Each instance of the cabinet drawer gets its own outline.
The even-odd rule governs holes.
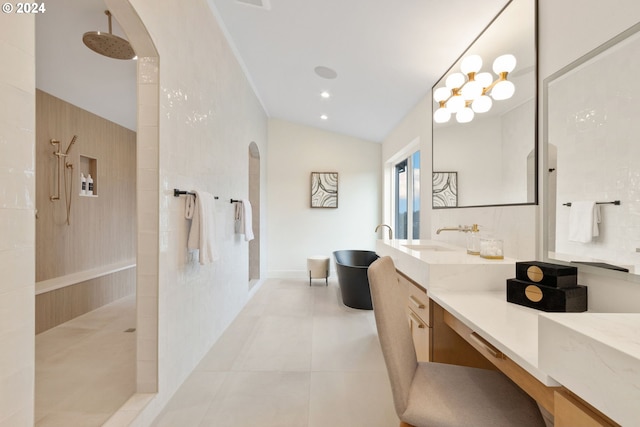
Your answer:
[[[520,366],[509,358],[474,331],[444,309],[443,315],[444,323],[452,329],[473,347],[483,356],[494,365],[535,400],[544,408],[552,414],[554,413],[554,393],[555,388],[546,386]]]
[[[618,425],[565,390],[560,390],[555,392],[555,427],[571,427],[575,426],[588,427],[612,427]]]
[[[411,331],[412,336],[417,359],[419,361],[431,361],[431,350],[432,328],[427,325],[416,313],[409,309],[407,312],[407,317]]]
[[[400,272],[398,272],[398,278],[399,282],[405,290],[405,294],[407,298],[407,307],[417,315],[427,326],[431,326],[432,324],[429,302],[426,291],[406,276]]]

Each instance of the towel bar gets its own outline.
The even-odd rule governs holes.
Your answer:
[[[177,189],[174,189],[174,197],[178,197],[182,195],[192,195],[195,197],[196,197],[196,193]],[[214,196],[214,199],[219,199],[219,197],[218,196]]]
[[[620,200],[614,200],[616,201],[606,202],[596,202],[597,205],[607,204],[620,205],[622,205],[621,204]],[[568,203],[564,203],[563,206],[569,206],[569,207],[573,204],[570,202],[566,202]]]

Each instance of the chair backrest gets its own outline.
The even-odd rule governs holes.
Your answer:
[[[404,291],[401,287],[393,261],[390,257],[386,256],[380,258],[369,267],[368,274],[376,324],[383,354],[391,385],[395,408],[398,415],[403,414],[406,408],[411,384],[418,364],[412,337],[405,311],[406,303],[404,297]]]

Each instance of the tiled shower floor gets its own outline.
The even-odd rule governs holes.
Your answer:
[[[101,426],[135,391],[135,332],[124,332],[135,327],[135,295],[119,300],[37,335],[35,341],[36,352],[35,393],[35,426],[40,427],[84,427]]]

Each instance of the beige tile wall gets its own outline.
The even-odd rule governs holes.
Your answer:
[[[36,204],[38,216],[36,223],[36,281],[41,281],[135,258],[135,243],[136,133],[37,89],[36,96]],[[97,197],[85,197],[80,195],[81,156],[94,159],[98,170],[93,175]],[[68,180],[61,180],[60,200],[51,201],[49,196],[56,195],[57,161],[52,152],[59,148],[50,144],[51,139],[60,140],[60,150],[64,153],[74,135],[78,136],[76,142],[69,148],[65,163],[72,165],[72,169],[61,170]],[[69,224],[66,223],[68,202],[70,206]]]
[[[135,293],[136,277],[135,268],[129,268],[117,272],[44,293],[36,295],[35,316],[36,321],[35,330],[36,334],[40,333],[102,306]]]

